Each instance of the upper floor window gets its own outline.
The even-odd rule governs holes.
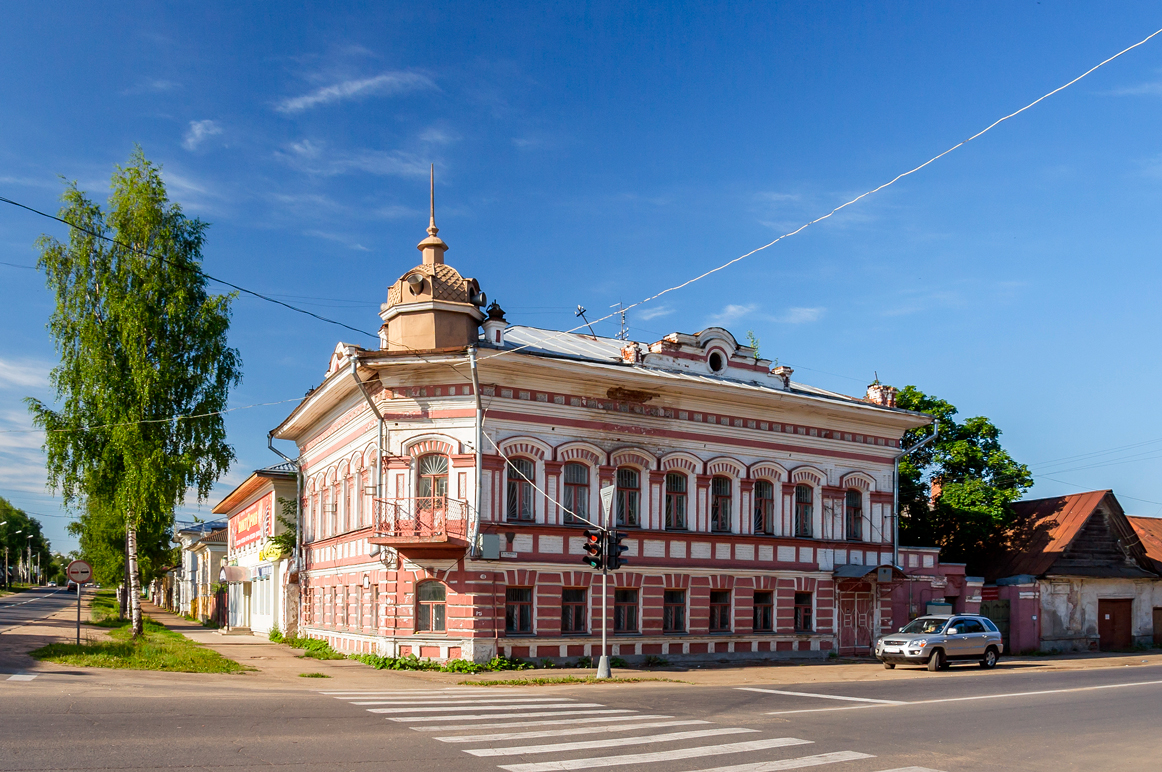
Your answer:
[[[533,500],[533,494],[534,464],[529,460],[520,458],[510,459],[507,465],[507,521],[530,521],[534,519]]]
[[[444,455],[430,454],[419,457],[417,465],[417,496],[422,499],[429,499],[446,496],[448,487],[448,458]]]
[[[800,484],[795,487],[795,537],[811,537],[813,532],[813,490],[810,485]]]
[[[670,530],[685,530],[687,526],[687,479],[686,475],[671,472],[666,475],[665,520],[665,529]]]
[[[862,493],[858,490],[852,489],[846,492],[845,505],[845,528],[846,538],[850,540],[862,540],[863,536]]]
[[[617,525],[637,527],[640,523],[640,474],[633,468],[623,467],[618,469],[616,478],[617,488]]]
[[[417,589],[417,605],[416,632],[445,632],[445,610],[446,592],[443,584],[430,580],[419,585]]]
[[[729,532],[731,528],[731,510],[732,484],[730,478],[719,476],[712,478],[711,491],[711,530],[718,532]]]
[[[774,486],[770,481],[760,480],[755,483],[754,490],[754,532],[758,534],[772,534],[774,530]]]
[[[580,518],[589,518],[589,468],[582,463],[566,463],[563,470],[563,505],[566,511],[564,517],[564,523],[569,524],[583,522]]]

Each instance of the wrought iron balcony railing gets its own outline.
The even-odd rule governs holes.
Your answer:
[[[468,505],[465,501],[442,496],[375,500],[374,538],[391,542],[408,543],[467,541]]]

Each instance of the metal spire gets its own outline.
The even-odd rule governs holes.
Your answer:
[[[431,166],[430,179],[430,223],[427,231],[429,235],[435,237],[439,229],[436,227],[434,215],[434,162]]]

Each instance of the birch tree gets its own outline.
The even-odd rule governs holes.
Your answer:
[[[234,459],[220,411],[226,408],[229,389],[241,380],[240,354],[227,343],[232,295],[210,295],[200,265],[207,224],[185,216],[178,204],[169,201],[160,169],[137,147],[126,167],[116,167],[106,212],[73,183],[66,186],[59,217],[71,225],[67,243],[45,235],[38,241],[39,263],[57,303],[47,326],[61,359],[50,375],[57,401],[53,407],[31,398],[26,401],[37,425],[44,430],[49,485],[61,493],[69,507],[109,509],[125,522],[132,636],[142,635],[139,534],[165,534],[172,526],[175,511],[191,489],[201,501]]]

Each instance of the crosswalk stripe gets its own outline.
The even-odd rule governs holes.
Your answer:
[[[12,681],[31,681],[38,676],[34,674],[14,674],[5,680]]]
[[[911,767],[900,768],[896,768],[889,770],[884,770],[881,772],[940,772],[942,771],[923,767],[915,766],[909,766]]]
[[[540,709],[605,707],[599,703],[560,703],[558,704],[541,704],[522,706],[506,704],[494,705],[479,704],[481,705],[392,708],[369,708],[368,711],[373,713],[424,712],[434,712],[464,710],[480,710],[478,711],[521,709],[527,708],[532,709]]]
[[[388,720],[398,722],[417,722],[450,720],[451,721],[486,720],[498,718],[531,718],[555,716],[566,716],[600,714],[618,714],[633,713],[634,711],[627,709],[602,709],[600,710],[567,710],[536,712],[500,714],[453,715],[427,716],[396,716],[388,717]],[[392,712],[386,709],[370,709],[370,712]],[[578,707],[576,704],[567,707]]]
[[[501,748],[465,749],[466,753],[480,757],[488,757],[560,752],[622,746],[641,745],[726,735],[757,732],[759,730],[737,727],[729,727],[633,737],[605,738],[594,740],[526,746],[517,746]]]
[[[517,703],[531,703],[535,702],[548,703],[564,702],[570,698],[552,697],[498,697],[494,698],[438,700],[439,706],[457,706],[496,703],[512,704]],[[374,700],[370,701],[352,701],[351,704],[360,706],[379,705],[393,705],[397,706],[418,705],[433,705],[433,700]]]
[[[576,727],[565,729],[561,728],[545,730],[444,737],[434,738],[442,742],[451,743],[485,742],[536,738],[632,731],[640,729],[709,724],[708,720],[685,720],[655,721],[607,726]],[[535,722],[556,724],[559,722]]]
[[[499,768],[512,772],[558,772],[562,770],[571,770],[653,763],[663,761],[668,761],[707,756],[722,755],[812,743],[811,741],[794,738],[774,738],[768,739],[646,753],[564,760],[547,762],[503,765]]]
[[[479,688],[462,688],[460,689],[423,690],[378,690],[340,691],[318,692],[322,695],[342,698],[348,696],[376,696],[389,697],[393,696],[408,697],[418,697],[427,696],[431,697],[448,696],[455,696],[481,693]]]
[[[842,751],[781,760],[757,762],[699,770],[695,772],[777,772],[843,762],[874,758],[874,755],[850,751]],[[905,772],[904,770],[890,771],[886,772]],[[918,770],[920,768],[908,768]]]
[[[560,726],[561,722],[557,720],[547,720],[545,721],[524,721],[476,724],[469,726],[458,724],[434,726],[424,726],[410,727],[415,731],[433,732],[438,731],[466,731],[484,729],[493,729],[519,727],[548,726]],[[588,723],[605,723],[613,721],[630,721],[662,719],[670,719],[674,716],[649,714],[629,716],[624,715],[604,716],[588,718],[570,718],[569,725]],[[608,711],[615,713],[624,713],[633,711]],[[600,713],[607,711],[586,711]]]

